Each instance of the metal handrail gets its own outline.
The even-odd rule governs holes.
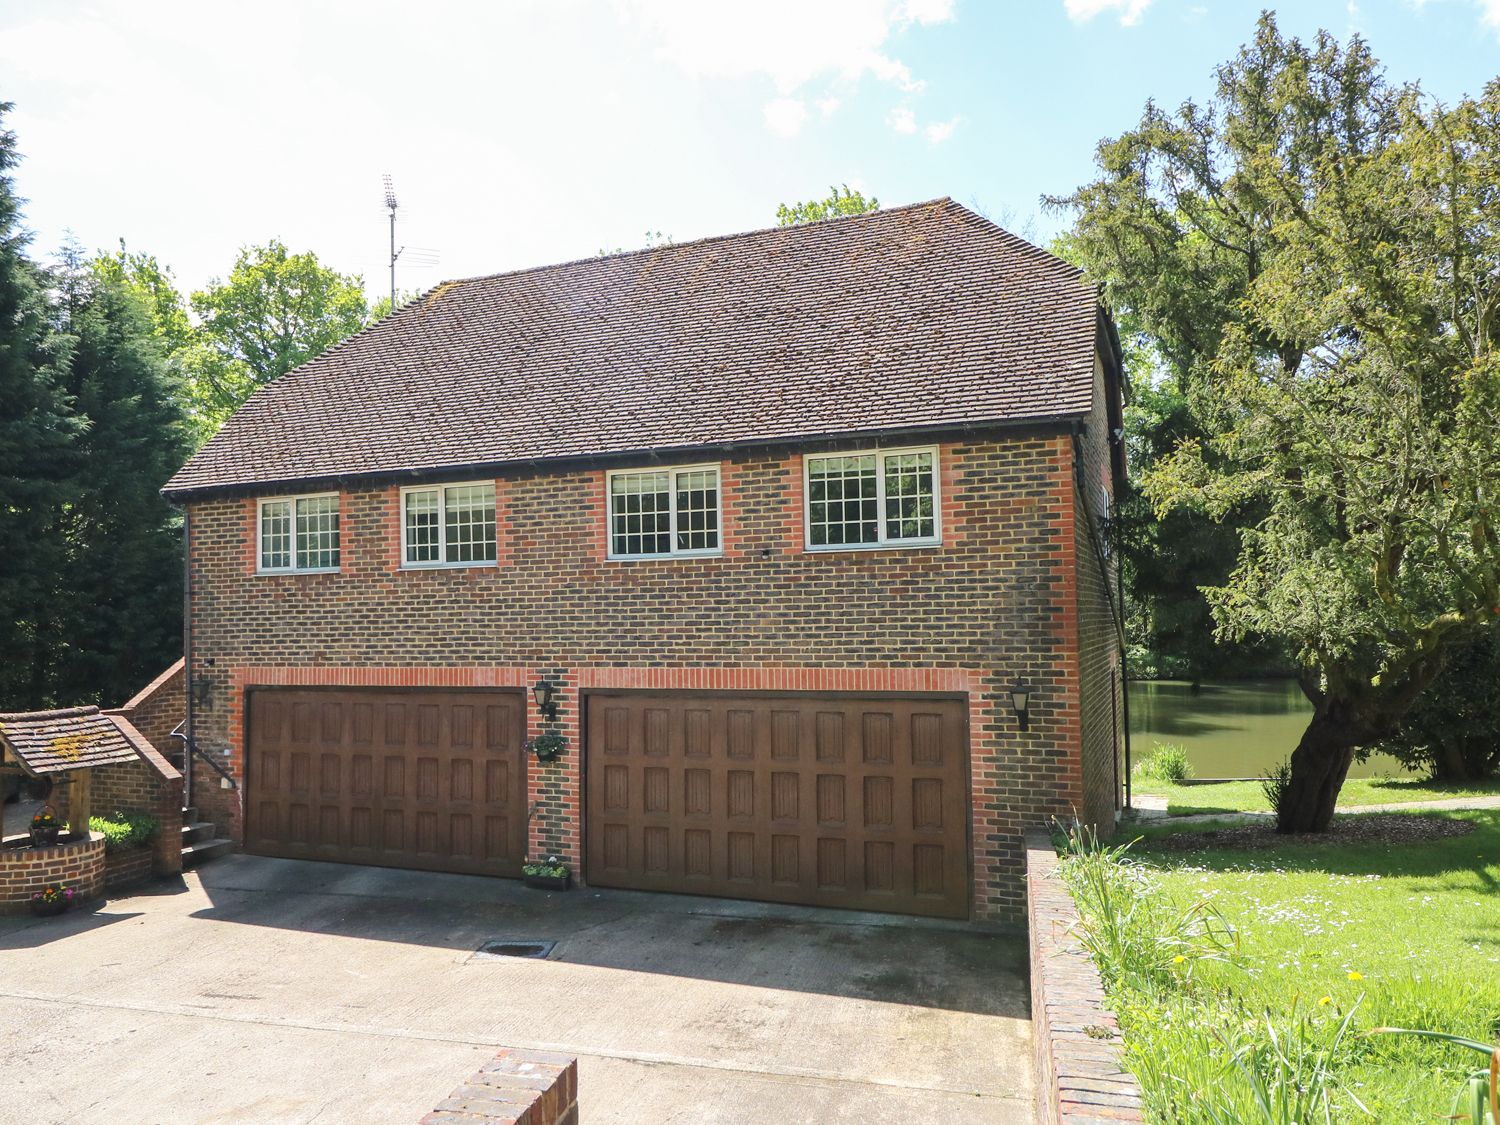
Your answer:
[[[192,756],[195,755],[207,764],[225,780],[229,783],[231,789],[238,790],[238,785],[234,777],[216,760],[206,752],[202,750],[184,729],[186,725],[185,721],[176,726],[170,733],[170,737],[181,740],[184,744],[188,765],[190,770]]]

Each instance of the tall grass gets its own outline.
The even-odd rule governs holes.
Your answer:
[[[1136,769],[1145,777],[1168,783],[1178,784],[1192,777],[1193,772],[1185,747],[1179,744],[1171,744],[1155,743],[1151,753],[1140,762]]]

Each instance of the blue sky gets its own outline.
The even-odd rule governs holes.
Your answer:
[[[489,3],[206,4],[176,0],[36,4],[0,0],[0,98],[17,104],[10,119],[26,159],[17,176],[38,255],[52,255],[69,231],[89,249],[127,243],[160,256],[187,289],[228,271],[238,245],[279,237],[384,291],[386,236],[380,176],[391,172],[403,205],[399,241],[439,252],[435,267],[400,269],[402,288],[643,245],[647,229],[682,239],[771,225],[777,202],[821,195],[829,184],[848,182],[892,205],[948,194],[1043,242],[1061,222],[1038,208],[1042,193],[1064,193],[1089,177],[1095,143],[1133,124],[1149,96],[1168,106],[1211,92],[1212,70],[1250,36],[1260,4],[1167,0],[532,0]],[[1362,33],[1395,80],[1419,80],[1431,95],[1450,101],[1500,75],[1500,0],[1309,0],[1280,8],[1285,33]]]

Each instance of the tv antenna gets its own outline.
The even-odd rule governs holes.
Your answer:
[[[398,203],[394,190],[391,175],[387,173],[382,176],[384,188],[384,204],[389,212],[390,246],[389,256],[391,312],[395,311],[397,292],[396,288],[395,269],[397,260],[410,249],[409,260],[419,267],[428,267],[436,265],[439,259],[438,251],[429,248],[400,246],[396,245],[395,232]]]

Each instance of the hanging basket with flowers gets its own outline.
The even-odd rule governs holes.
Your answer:
[[[64,825],[58,818],[52,805],[45,805],[32,818],[30,826],[30,835],[33,846],[41,847],[56,845]]]

